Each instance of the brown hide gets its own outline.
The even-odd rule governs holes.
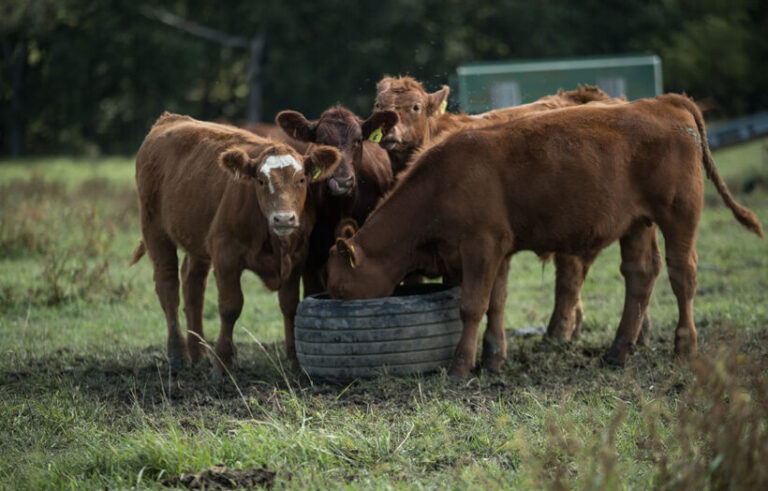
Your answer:
[[[288,144],[298,152],[303,155],[307,152],[309,146],[308,143],[293,138],[288,135],[276,124],[266,123],[260,122],[262,123],[249,123],[244,125],[243,128],[259,136]]]
[[[297,111],[282,111],[275,119],[284,132],[297,139],[313,144],[329,145],[338,149],[341,155],[341,161],[331,177],[322,183],[313,185],[313,197],[318,220],[310,238],[310,248],[303,275],[304,296],[314,294],[323,290],[325,265],[329,249],[333,244],[337,227],[344,218],[351,218],[358,223],[363,223],[378,201],[390,189],[393,179],[389,158],[385,150],[367,139],[371,132],[379,128],[385,135],[398,120],[394,112],[380,111],[364,122],[348,109],[341,106],[335,106],[323,112],[318,120],[310,121]]]
[[[627,102],[622,99],[611,98],[599,88],[591,86],[579,86],[576,90],[566,91],[561,90],[556,94],[543,97],[533,103],[494,110],[477,115],[443,113],[439,110],[449,91],[447,86],[432,94],[427,94],[420,83],[409,77],[384,77],[377,86],[376,109],[396,109],[401,121],[381,143],[388,149],[396,173],[401,172],[422,153],[456,131],[487,126],[546,111],[585,104],[613,104]],[[547,335],[553,338],[567,340],[578,337],[584,316],[579,290],[595,257],[579,257],[559,253],[555,258],[556,273],[555,290],[555,304],[547,329]],[[649,337],[650,325],[645,314],[642,344]],[[550,251],[539,255],[546,261],[554,255]],[[417,106],[421,111],[413,111]]]
[[[407,77],[384,77],[377,85],[377,94],[374,110],[391,110],[397,112],[400,121],[390,134],[383,139],[381,143],[388,151],[395,174],[401,172],[413,158],[417,150],[427,148],[438,136],[458,130],[500,123],[529,114],[598,101],[605,103],[623,102],[619,99],[613,99],[597,87],[587,86],[566,92],[561,89],[557,94],[546,96],[532,103],[513,107],[498,109],[475,115],[447,113],[442,110],[447,99],[450,89],[446,86],[431,94],[427,93],[420,82]]]
[[[328,292],[336,298],[357,298],[389,295],[403,274],[416,271],[446,275],[461,284],[464,331],[449,373],[465,378],[474,364],[480,319],[488,311],[488,328],[484,336],[482,366],[497,371],[507,349],[502,323],[509,256],[520,250],[545,251],[592,256],[616,240],[621,244],[621,270],[626,282],[626,302],[615,340],[604,360],[623,364],[635,345],[644,313],[661,265],[654,225],[664,234],[670,283],[678,301],[679,318],[675,334],[675,354],[687,356],[696,353],[697,339],[692,310],[696,281],[695,237],[703,203],[702,166],[738,222],[762,237],[762,229],[754,214],[734,201],[715,168],[710,154],[701,113],[691,100],[683,96],[672,94],[616,105],[586,105],[545,112],[494,126],[455,133],[421,155],[351,240],[339,239],[330,253]]]
[[[234,352],[232,330],[244,304],[239,278],[244,268],[255,272],[269,289],[279,290],[280,305],[284,316],[288,357],[294,361],[293,318],[298,300],[298,277],[307,253],[308,238],[316,220],[311,196],[307,196],[310,182],[327,178],[338,164],[339,152],[331,147],[317,146],[304,158],[291,147],[231,126],[197,121],[189,117],[165,113],[157,121],[143,142],[136,159],[136,180],[140,205],[142,243],[131,258],[134,263],[146,248],[153,263],[156,290],[167,320],[169,357],[175,366],[206,357],[202,326],[202,305],[206,280],[210,267],[214,268],[218,288],[221,329],[215,350],[214,369],[219,373],[230,366]],[[188,338],[185,342],[178,323],[179,290],[177,247],[186,251],[181,270]]]

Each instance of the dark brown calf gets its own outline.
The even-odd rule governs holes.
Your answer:
[[[390,295],[402,275],[412,271],[446,275],[462,287],[461,312],[464,328],[449,374],[465,378],[474,365],[479,323],[487,311],[488,327],[483,338],[482,367],[498,373],[507,348],[502,323],[509,257],[519,250],[552,251],[590,258],[617,239],[620,243],[626,290],[624,310],[613,344],[603,359],[609,362],[623,364],[636,342],[646,308],[661,265],[653,224],[657,224],[665,239],[670,282],[678,303],[679,317],[675,334],[675,355],[694,355],[698,337],[693,320],[693,300],[696,284],[695,238],[703,203],[702,166],[736,219],[760,237],[763,230],[753,213],[735,202],[718,174],[707,145],[704,125],[700,111],[687,97],[671,94],[620,105],[582,106],[547,112],[491,127],[460,132],[424,152],[351,240],[339,239],[330,253],[328,292],[336,298],[364,298]]]
[[[329,249],[336,239],[335,231],[340,221],[348,217],[362,224],[376,204],[391,186],[393,179],[390,163],[386,152],[377,144],[367,140],[370,134],[376,130],[385,135],[397,121],[397,115],[389,111],[379,111],[364,122],[345,107],[337,106],[323,112],[318,120],[309,121],[300,113],[293,111],[281,111],[275,120],[285,133],[300,141],[337,147],[341,155],[340,163],[328,180],[313,185],[313,203],[317,212],[317,222],[310,238],[310,248],[303,275],[304,295],[318,293],[324,289],[324,269]]]
[[[166,317],[168,332],[168,355],[173,366],[178,367],[188,360],[195,362],[207,357],[202,324],[203,297],[209,269],[213,266],[219,294],[218,300],[221,328],[215,350],[214,371],[218,374],[230,367],[235,351],[231,333],[244,303],[239,279],[245,268],[255,272],[269,289],[278,290],[280,307],[283,314],[288,359],[296,363],[293,333],[294,316],[299,297],[299,276],[306,256],[308,239],[315,220],[308,183],[327,179],[338,164],[340,153],[333,147],[317,146],[304,158],[289,146],[231,126],[203,122],[184,116],[165,113],[155,123],[138,152],[136,162],[136,179],[140,205],[142,241],[132,256],[131,265],[139,260],[146,249],[152,261],[157,294]],[[186,343],[178,322],[179,289],[177,247],[186,252],[182,265],[182,287],[188,334]]]
[[[382,141],[382,145],[387,148],[396,173],[406,168],[419,152],[425,150],[445,136],[461,129],[477,128],[508,121],[524,116],[562,108],[592,103],[609,104],[624,103],[623,99],[612,98],[597,87],[587,86],[566,92],[561,90],[556,94],[543,97],[533,103],[490,111],[478,115],[454,114],[443,111],[450,89],[446,86],[431,94],[425,91],[422,84],[410,77],[385,77],[377,85],[376,110],[388,109],[398,112],[399,122]],[[568,340],[579,335],[583,319],[583,308],[580,295],[580,290],[594,257],[579,257],[561,253],[555,255],[556,278],[555,287],[555,304],[547,329],[547,335],[556,339]],[[649,316],[645,313],[640,344],[645,343],[650,331]],[[548,259],[553,254],[545,253],[541,256]]]

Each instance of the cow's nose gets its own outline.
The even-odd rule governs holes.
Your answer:
[[[354,183],[354,177],[350,175],[350,176],[335,177],[335,179],[341,187],[351,187]]]
[[[296,213],[275,213],[273,216],[273,224],[276,226],[292,226],[296,224]]]

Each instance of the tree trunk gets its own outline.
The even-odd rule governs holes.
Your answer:
[[[249,93],[247,115],[247,121],[250,123],[256,123],[262,121],[262,92],[261,69],[261,60],[264,44],[264,34],[260,33],[250,40],[249,84]]]
[[[8,124],[9,132],[9,147],[11,156],[21,156],[24,151],[24,147],[26,132],[26,120],[23,108],[23,100],[24,74],[28,57],[28,48],[26,40],[20,40],[18,47],[14,50],[7,36],[2,36],[2,43],[3,51],[6,59],[10,60],[9,67],[11,86],[11,98],[9,110]]]

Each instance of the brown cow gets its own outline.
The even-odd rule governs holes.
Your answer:
[[[422,150],[454,131],[496,124],[527,115],[561,108],[591,103],[612,104],[626,102],[622,99],[612,98],[597,87],[587,86],[566,92],[561,90],[556,94],[543,97],[533,103],[495,110],[473,116],[465,114],[454,114],[443,111],[450,89],[445,85],[438,91],[428,94],[419,82],[410,77],[385,77],[377,85],[377,94],[375,109],[381,110],[386,109],[395,110],[401,120],[390,133],[382,139],[381,143],[388,151],[397,173],[405,168],[418,150]],[[594,258],[581,258],[561,253],[555,255],[556,278],[555,285],[555,304],[547,329],[547,335],[553,338],[567,340],[578,337],[583,320],[583,308],[580,296],[580,289]],[[639,344],[646,344],[650,330],[649,316],[645,313]],[[547,260],[552,254],[546,253],[541,256]]]
[[[736,219],[760,237],[763,229],[753,213],[735,202],[718,174],[708,148],[701,112],[688,97],[671,94],[620,105],[580,106],[533,115],[499,125],[456,133],[424,152],[351,240],[339,239],[330,253],[328,292],[336,298],[364,298],[390,295],[401,277],[411,271],[445,275],[462,285],[461,312],[464,328],[449,371],[450,375],[465,378],[474,364],[479,324],[485,311],[488,316],[481,365],[490,371],[498,372],[507,350],[502,322],[510,255],[520,250],[551,251],[591,257],[613,242],[620,240],[626,295],[624,310],[613,345],[603,358],[610,363],[623,364],[636,343],[641,321],[662,263],[653,224],[657,224],[666,241],[666,259],[672,288],[678,300],[679,318],[675,334],[675,354],[684,356],[696,353],[697,336],[692,313],[696,279],[695,237],[703,203],[702,166]]]
[[[451,89],[447,85],[432,94],[426,92],[421,83],[410,77],[385,77],[377,83],[377,92],[374,110],[389,110],[397,112],[400,121],[391,132],[382,139],[381,145],[388,150],[395,174],[402,172],[418,150],[429,144],[440,135],[458,130],[501,123],[529,114],[594,102],[609,103],[623,102],[623,100],[612,98],[597,87],[589,86],[566,92],[561,90],[556,94],[543,97],[533,103],[494,110],[475,115],[449,113],[444,110]]]
[[[309,145],[307,142],[301,141],[291,137],[284,132],[278,125],[270,123],[258,122],[260,123],[247,123],[241,127],[259,136],[288,144],[298,152],[303,155],[307,152]]]
[[[288,358],[295,363],[296,358],[293,335],[293,321],[299,298],[299,277],[307,251],[308,238],[315,221],[312,205],[306,205],[309,183],[329,178],[339,161],[339,153],[334,147],[318,146],[304,158],[288,145],[259,137],[247,131],[226,125],[198,121],[186,116],[164,113],[153,126],[138,152],[136,162],[136,179],[140,204],[142,241],[132,257],[131,264],[139,260],[146,250],[152,260],[157,294],[166,317],[168,330],[168,356],[176,369],[188,360],[195,362],[206,357],[202,321],[203,296],[209,269],[213,266],[219,294],[220,333],[215,348],[214,373],[218,375],[230,367],[235,350],[231,332],[244,304],[239,278],[245,268],[255,272],[269,289],[279,291],[279,303],[283,314]],[[177,247],[187,252],[182,265],[182,286],[188,334],[186,344],[178,322],[179,289]]]
[[[336,227],[343,218],[351,217],[358,223],[363,223],[378,201],[392,185],[393,179],[390,163],[386,151],[377,144],[367,140],[370,134],[378,129],[385,135],[397,121],[397,115],[390,111],[378,111],[364,122],[349,110],[341,106],[335,106],[323,112],[318,120],[309,121],[301,113],[294,111],[281,111],[275,120],[285,133],[299,141],[334,146],[340,151],[341,161],[331,177],[322,183],[313,184],[313,197],[318,220],[310,238],[310,248],[303,276],[304,296],[317,293],[324,289],[324,268],[330,247],[334,244]]]

